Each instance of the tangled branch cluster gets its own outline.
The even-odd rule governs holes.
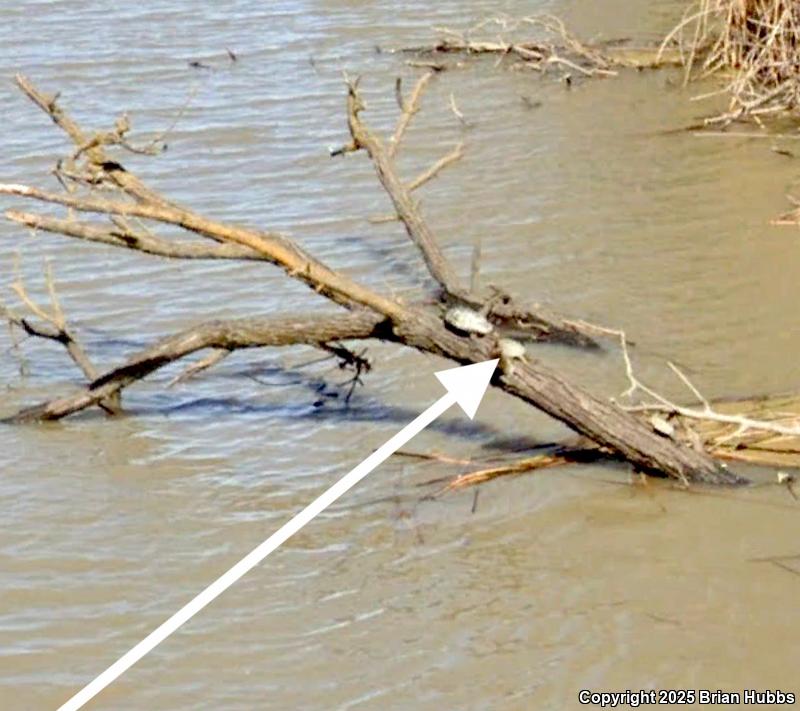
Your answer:
[[[599,48],[584,43],[568,30],[561,19],[549,15],[514,18],[502,16],[488,18],[462,32],[448,28],[437,28],[438,40],[432,44],[403,48],[404,52],[432,55],[442,54],[495,55],[499,63],[507,57],[515,60],[514,67],[535,70],[543,73],[554,67],[560,69],[565,79],[571,79],[574,74],[588,77],[616,75],[615,67],[623,65],[625,61],[610,56]],[[440,69],[446,68],[441,65],[435,65]]]

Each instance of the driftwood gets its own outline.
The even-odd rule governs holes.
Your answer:
[[[356,82],[348,83],[347,109],[351,141],[337,154],[363,150],[369,156],[404,228],[421,253],[439,292],[435,305],[407,304],[373,291],[317,260],[284,234],[221,223],[157,194],[106,154],[106,146],[124,147],[125,122],[113,132],[92,136],[83,132],[60,107],[55,99],[40,92],[21,75],[17,85],[72,138],[76,151],[59,166],[65,192],[51,192],[24,185],[0,184],[0,193],[70,208],[67,218],[53,218],[11,209],[5,215],[18,224],[170,258],[255,259],[272,263],[346,311],[293,317],[216,321],[187,329],[131,356],[126,362],[95,377],[81,390],[23,410],[7,418],[7,422],[58,419],[118,396],[123,389],[159,368],[202,349],[212,348],[211,364],[235,349],[304,343],[341,351],[338,342],[374,338],[394,342],[461,363],[477,362],[502,355],[499,340],[507,330],[531,340],[555,339],[585,346],[594,342],[583,326],[522,303],[497,289],[479,294],[461,284],[392,160],[414,115],[424,84],[419,82],[409,101],[402,101],[401,117],[388,148],[360,118],[364,106]],[[557,372],[528,358],[505,365],[494,374],[493,385],[548,413],[616,457],[628,461],[640,470],[673,477],[683,482],[736,483],[743,481],[706,454],[659,433],[645,420],[566,381]],[[495,331],[481,337],[456,334],[445,325],[441,311],[454,303],[479,309],[496,325]],[[176,226],[208,240],[177,243],[153,234],[157,224]],[[110,222],[81,222],[72,213],[106,215]]]
[[[614,77],[620,69],[629,68],[642,69],[681,65],[684,58],[679,51],[664,47],[637,47],[624,40],[592,44],[582,41],[567,29],[562,20],[552,15],[527,16],[515,18],[500,15],[488,18],[464,30],[437,27],[437,39],[429,44],[403,47],[401,52],[429,59],[428,66],[435,71],[443,71],[454,66],[432,60],[456,55],[463,57],[495,57],[498,63],[506,61],[511,68],[533,70],[544,74],[554,68],[568,81],[575,77]],[[418,60],[408,64],[421,66]]]
[[[550,67],[557,66],[563,71],[572,72],[585,76],[612,76],[617,73],[613,68],[623,63],[607,56],[598,48],[585,44],[567,30],[560,18],[548,15],[511,18],[503,16],[491,17],[463,31],[439,27],[439,37],[434,44],[402,48],[405,53],[432,55],[463,54],[468,55],[496,55],[500,61],[507,56],[515,60],[517,66],[544,72]]]

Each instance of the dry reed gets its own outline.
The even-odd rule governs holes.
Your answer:
[[[693,78],[723,75],[728,79],[724,88],[697,98],[708,98],[719,95],[728,95],[728,105],[725,111],[707,120],[707,124],[727,124],[739,120],[751,120],[761,123],[765,118],[800,114],[800,3],[795,0],[700,0],[685,13],[681,22],[671,31],[662,44],[660,52],[676,44],[683,58],[686,82]]]

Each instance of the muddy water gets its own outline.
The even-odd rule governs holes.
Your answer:
[[[629,486],[626,471],[583,467],[498,482],[473,493],[422,503],[418,483],[462,470],[396,458],[105,691],[96,708],[135,709],[574,708],[579,689],[772,688],[797,691],[799,577],[757,557],[799,554],[797,505],[770,485],[722,497]],[[407,176],[462,139],[466,158],[425,191],[424,206],[448,254],[465,273],[474,240],[484,243],[483,277],[579,317],[622,327],[640,344],[639,372],[669,392],[680,392],[664,373],[663,358],[678,360],[710,397],[797,388],[800,339],[794,308],[798,300],[797,233],[767,228],[795,177],[795,161],[769,150],[771,144],[660,134],[702,113],[671,74],[632,74],[572,88],[484,63],[435,81],[401,161]],[[52,426],[0,430],[0,709],[53,709],[439,394],[429,373],[444,363],[409,352],[373,347],[376,368],[346,409],[332,394],[344,375],[307,350],[237,355],[195,383],[164,390],[175,371],[162,373],[127,396],[130,416],[111,422],[91,414]],[[186,104],[161,159],[129,161],[159,188],[220,218],[288,230],[327,261],[387,292],[410,295],[427,286],[416,255],[395,225],[370,226],[365,219],[388,208],[363,155],[332,161],[325,152],[345,139],[341,72],[363,73],[370,120],[381,129],[391,125],[393,76],[413,77],[398,58],[373,48],[426,41],[433,25],[462,26],[491,12],[558,11],[585,36],[650,36],[680,17],[680,4],[576,1],[439,3],[240,1],[212,11],[178,0],[134,4],[43,2],[5,3],[0,28],[2,179],[41,183],[66,143],[10,85],[13,72],[23,69],[93,126],[106,126],[125,108],[142,140],[167,127]],[[52,259],[62,301],[98,362],[111,363],[159,335],[201,318],[312,307],[315,298],[268,268],[249,265],[168,263],[21,231],[3,224],[0,256],[3,284],[11,283],[17,250],[32,293],[41,294],[42,259]],[[490,392],[474,425],[453,414],[420,437],[413,448],[474,457],[500,456],[564,434],[560,426]],[[74,385],[78,377],[57,348],[26,342],[22,363],[4,329],[0,339],[3,412]],[[538,354],[604,395],[622,389],[619,358],[541,348]],[[451,92],[471,127],[464,132],[447,109]],[[193,59],[213,69],[190,70]],[[230,65],[226,46],[241,57]]]

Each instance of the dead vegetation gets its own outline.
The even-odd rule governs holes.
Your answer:
[[[659,55],[670,49],[679,51],[685,70],[685,81],[716,76],[724,78],[724,85],[719,89],[698,97],[706,99],[722,97],[727,101],[727,109],[705,120],[706,125],[726,125],[732,122],[747,120],[762,125],[766,119],[789,115],[796,118],[800,103],[800,5],[790,0],[700,0],[687,10],[682,20],[664,39]]]
[[[560,18],[550,15],[541,15],[516,18],[501,15],[488,18],[464,30],[442,27],[436,29],[437,39],[429,44],[405,47],[401,51],[416,57],[408,62],[413,66],[427,66],[439,72],[460,65],[448,60],[452,57],[493,57],[497,65],[504,63],[514,70],[533,71],[542,74],[552,73],[569,83],[578,78],[616,76],[621,68],[649,68],[675,63],[680,60],[676,53],[666,48],[657,56],[653,48],[633,46],[627,41],[592,44],[582,41],[568,29]]]
[[[798,439],[800,425],[782,416],[757,418],[713,408],[677,369],[676,373],[701,401],[701,408],[684,407],[662,397],[635,378],[624,334],[560,316],[536,305],[524,303],[497,286],[480,288],[475,273],[467,286],[451,265],[412,193],[461,158],[461,145],[414,178],[403,179],[394,161],[435,72],[429,69],[417,81],[407,97],[397,81],[399,117],[390,138],[384,142],[362,120],[365,104],[357,81],[347,82],[346,105],[349,141],[333,155],[361,152],[371,160],[377,178],[392,202],[395,218],[418,250],[435,287],[434,294],[421,294],[419,302],[407,303],[368,288],[317,259],[286,234],[219,222],[152,190],[107,151],[128,150],[128,122],[111,132],[87,133],[61,107],[56,98],[42,93],[25,77],[17,76],[18,87],[73,141],[74,151],[57,162],[56,171],[62,190],[53,191],[27,185],[0,183],[0,194],[67,209],[66,214],[54,215],[7,209],[6,218],[34,232],[48,231],[81,241],[96,242],[151,256],[173,259],[225,259],[261,261],[281,268],[288,277],[300,281],[340,309],[270,317],[220,320],[188,326],[129,356],[122,364],[103,369],[91,364],[67,322],[51,284],[51,310],[45,310],[30,298],[19,280],[14,288],[21,307],[3,309],[12,328],[62,343],[86,376],[86,386],[6,416],[6,424],[60,419],[94,406],[111,415],[121,412],[123,390],[169,364],[205,350],[209,352],[188,366],[179,381],[211,368],[237,349],[307,344],[335,355],[357,381],[370,365],[363,353],[355,353],[348,344],[376,338],[466,364],[500,356],[502,364],[491,384],[562,421],[579,435],[579,439],[538,457],[483,469],[453,486],[486,481],[504,474],[600,458],[629,462],[638,471],[669,476],[686,486],[692,482],[735,484],[745,480],[718,462],[745,443],[756,460],[782,437]],[[503,344],[510,338],[530,343],[548,340],[584,348],[595,348],[600,340],[618,339],[630,384],[624,405],[589,393],[530,355],[506,357]],[[490,323],[488,332],[460,333],[448,316],[455,309],[469,310]],[[183,241],[158,235],[158,227],[182,228]]]
[[[568,30],[561,19],[548,15],[515,18],[502,15],[488,18],[464,30],[442,27],[434,29],[438,38],[429,44],[402,48],[401,52],[415,54],[414,65],[424,64],[420,59],[425,58],[431,68],[439,71],[457,66],[447,61],[450,56],[469,57],[490,56],[516,70],[533,70],[539,73],[555,72],[568,81],[578,77],[605,77],[617,75],[620,69],[683,66],[685,83],[714,76],[724,79],[724,86],[693,98],[726,100],[727,108],[705,119],[703,125],[718,127],[745,120],[762,124],[766,119],[788,115],[796,117],[800,104],[800,5],[789,0],[697,0],[686,11],[680,22],[668,33],[659,46],[635,45],[628,39],[592,43],[584,42]]]
[[[714,77],[723,79],[721,88],[693,97],[697,100],[722,100],[726,102],[725,109],[708,117],[700,125],[692,128],[717,127],[725,130],[712,134],[718,136],[788,137],[797,138],[797,122],[800,117],[800,4],[787,0],[700,0],[687,10],[682,20],[664,39],[659,53],[677,49],[684,67],[685,81]],[[789,197],[795,206],[772,221],[774,225],[800,225],[800,209],[796,199]],[[734,122],[745,122],[757,125],[759,133],[745,133],[726,130]]]
[[[618,338],[626,376],[629,386],[616,400],[623,409],[644,417],[656,431],[696,450],[709,452],[719,460],[772,467],[777,469],[776,483],[785,487],[794,500],[799,500],[795,490],[796,476],[779,469],[800,469],[800,395],[794,394],[715,402],[711,403],[673,362],[666,364],[697,404],[685,404],[671,401],[636,377],[625,333],[611,329],[601,329]],[[469,462],[468,471],[447,481],[439,493],[447,492],[484,483],[493,479],[573,464],[593,462],[606,458],[608,453],[594,444],[580,440],[552,447],[542,453],[509,462],[503,461]],[[436,457],[439,462],[448,463],[448,457]]]

